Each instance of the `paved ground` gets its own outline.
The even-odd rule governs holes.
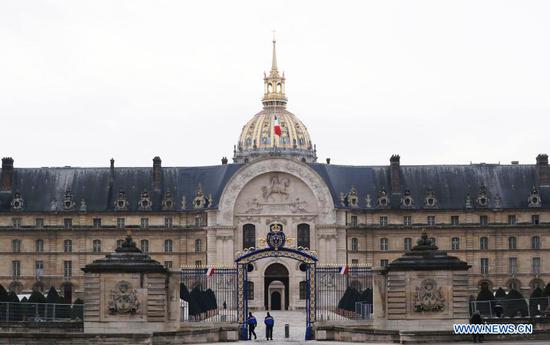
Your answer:
[[[237,343],[249,345],[255,343],[260,343],[272,345],[284,344],[287,343],[312,345],[317,344],[334,345],[339,344],[356,345],[360,343],[349,343],[329,341],[305,341],[305,312],[283,311],[274,311],[270,313],[275,318],[275,324],[273,337],[274,341],[266,341],[265,336],[265,327],[263,320],[266,314],[265,312],[255,312],[254,314],[258,321],[258,327],[256,328],[257,340],[247,341],[240,341]],[[509,342],[485,342],[482,344],[491,345],[523,344],[536,345],[548,345],[548,342],[541,341]],[[290,334],[290,338],[284,338],[284,325],[289,323]],[[472,342],[455,342],[446,344],[459,345],[472,344]],[[389,343],[367,343],[370,345],[386,345]]]

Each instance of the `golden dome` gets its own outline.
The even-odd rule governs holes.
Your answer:
[[[272,107],[265,107],[262,111],[257,114],[243,127],[235,153],[234,161],[240,163],[244,163],[263,155],[276,155],[291,156],[306,162],[316,162],[316,153],[308,132],[306,126],[293,114],[284,109]],[[275,117],[277,117],[281,128],[281,136],[276,135],[274,131],[275,121]]]
[[[276,156],[287,156],[299,159],[304,162],[316,162],[316,148],[312,143],[306,127],[295,115],[286,110],[285,79],[284,74],[280,77],[277,67],[275,48],[276,41],[273,39],[273,54],[272,67],[269,75],[264,75],[264,95],[262,99],[264,109],[258,113],[243,127],[238,144],[234,150],[234,162],[239,163],[246,163],[258,157],[267,155]],[[281,129],[281,136],[277,135],[274,130],[277,120]]]

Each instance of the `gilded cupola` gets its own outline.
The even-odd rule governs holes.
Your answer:
[[[234,163],[246,163],[260,157],[269,156],[282,156],[291,157],[306,162],[315,162],[317,159],[315,147],[312,143],[306,126],[293,114],[286,110],[287,99],[285,92],[285,76],[279,72],[277,64],[276,47],[276,41],[274,38],[273,43],[272,65],[269,74],[264,73],[264,94],[262,99],[263,110],[252,117],[243,127],[238,144],[234,149]]]

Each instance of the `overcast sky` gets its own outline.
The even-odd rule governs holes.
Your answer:
[[[279,67],[287,76],[288,109],[304,121],[317,148],[320,162],[331,156],[333,164],[388,165],[391,154],[400,153],[402,164],[467,164],[471,162],[508,163],[512,160],[533,164],[538,153],[550,151],[550,1],[327,1],[28,1],[0,1],[0,155],[14,157],[16,167],[70,166],[107,166],[113,156],[117,166],[151,166],[154,155],[161,156],[164,166],[215,165],[223,155],[230,158],[243,125],[261,109],[263,71],[270,69],[272,29],[277,31]]]

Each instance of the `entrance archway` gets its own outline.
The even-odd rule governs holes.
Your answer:
[[[315,321],[316,314],[315,310],[316,302],[316,297],[315,293],[316,289],[315,277],[317,258],[315,253],[306,248],[300,247],[285,247],[286,237],[280,224],[272,224],[264,242],[266,246],[260,249],[252,248],[247,249],[234,261],[237,265],[237,274],[238,320],[241,325],[240,338],[244,340],[248,339],[247,334],[248,296],[248,272],[253,270],[252,263],[260,259],[273,258],[287,258],[296,260],[300,262],[300,270],[306,273],[306,321],[305,340],[313,340],[313,325]],[[283,265],[277,262],[268,266],[265,271],[265,289],[268,293],[267,297],[268,302],[264,300],[264,304],[268,307],[274,302],[282,307],[288,308],[288,282],[289,276],[288,269]],[[281,285],[279,291],[269,291],[269,287],[273,284],[279,282],[285,287],[284,293]]]
[[[289,302],[289,271],[282,263],[273,263],[266,268],[264,275],[264,305],[266,310],[288,310]],[[279,293],[279,309],[274,309],[273,304],[273,293],[275,292]],[[279,285],[275,283],[279,281]],[[271,303],[269,302],[271,297]]]

